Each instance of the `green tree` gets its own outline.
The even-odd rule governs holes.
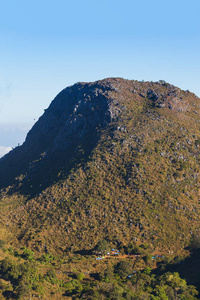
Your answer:
[[[5,243],[6,242],[1,239],[0,240],[0,249],[2,249],[4,247]]]
[[[32,250],[25,248],[24,249],[22,256],[23,258],[29,260],[33,260],[34,258],[34,252]]]
[[[84,274],[82,273],[78,273],[76,276],[76,278],[80,281],[82,281],[84,278]]]
[[[156,294],[156,296],[157,296],[159,300],[169,300],[168,296],[166,294],[165,290],[163,286],[156,286],[155,290]]]
[[[129,262],[127,261],[122,261],[118,263],[115,267],[115,272],[122,278],[127,276],[131,274],[131,267]]]
[[[144,260],[146,263],[146,264],[152,260],[152,255],[148,254],[149,255],[145,255]]]
[[[54,269],[50,269],[49,271],[48,269],[46,276],[45,274],[45,278],[48,282],[49,280],[52,284],[56,284],[58,282],[58,278],[57,277]]]
[[[100,240],[97,244],[95,248],[96,251],[100,252],[105,253],[109,252],[110,247],[108,242],[105,240]]]
[[[31,290],[29,284],[29,282],[25,280],[21,280],[17,289],[18,295],[17,294],[17,299],[25,299],[23,298],[28,297],[30,296],[30,292]]]

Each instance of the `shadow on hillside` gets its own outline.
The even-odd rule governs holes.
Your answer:
[[[74,252],[75,254],[79,254],[83,256],[88,255],[92,255],[93,253],[93,249],[89,250],[83,249],[84,250],[79,250]]]
[[[200,293],[200,249],[193,249],[191,252],[190,256],[183,260],[179,260],[177,256],[177,263],[170,264],[165,267],[164,272],[178,272],[181,278],[185,279],[188,285],[194,285]],[[162,274],[163,270],[162,266],[158,266],[158,269],[155,270],[155,273]],[[175,260],[176,262],[176,257]]]
[[[22,146],[17,147],[12,151],[0,159],[0,189],[12,186],[9,192],[18,191],[23,194],[28,198],[34,197],[48,187],[69,176],[72,169],[75,170],[81,164],[87,162],[92,151],[96,145],[100,137],[102,128],[107,128],[113,120],[109,97],[103,91],[113,91],[113,89],[109,84],[105,86],[99,83],[89,84],[78,83],[60,92],[52,102],[49,107],[34,125],[27,135],[26,140]]]
[[[26,166],[30,166],[29,159],[26,158],[26,165],[25,161],[21,168],[16,161],[17,167],[12,172],[12,165],[15,161],[21,160],[21,156],[20,149],[16,149],[16,157],[13,152],[12,157],[6,156],[5,163],[1,164],[2,168],[0,173],[4,173],[9,178],[6,180],[2,180],[0,183],[0,188],[6,188],[9,186],[8,194],[12,194],[14,192],[18,192],[24,195],[28,199],[32,198],[40,193],[47,188],[68,177],[72,171],[74,172],[79,167],[89,161],[91,153],[96,146],[99,140],[99,136],[96,131],[91,133],[91,140],[86,139],[81,141],[66,151],[54,153],[40,160],[31,162],[31,168]],[[23,147],[22,150],[23,153]]]
[[[5,296],[5,299],[17,299],[17,294],[16,294],[12,291],[6,290],[8,291],[4,291],[3,294],[4,298]]]
[[[180,277],[185,279],[189,285],[195,285],[198,291],[200,292],[200,249],[193,249],[191,252],[191,253],[190,257],[186,258],[185,260],[181,261],[177,264],[172,265],[171,268],[176,271],[180,274]]]
[[[99,280],[99,273],[90,273],[90,277],[96,280]]]

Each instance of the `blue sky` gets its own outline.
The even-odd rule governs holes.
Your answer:
[[[162,79],[183,89],[188,89],[200,96],[200,20],[199,16],[200,6],[200,0],[183,1],[175,0],[164,1],[104,0],[76,0],[72,1],[64,0],[51,1],[41,0],[30,1],[18,0],[1,1],[0,18],[0,147],[13,147],[20,143],[22,143],[28,130],[40,116],[60,90],[79,81],[93,81],[109,77],[122,77],[127,79],[146,80],[156,81]]]

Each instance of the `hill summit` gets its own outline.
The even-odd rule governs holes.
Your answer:
[[[18,147],[0,159],[1,220],[9,237],[13,236],[13,242],[25,244],[39,251],[49,248],[64,250],[70,248],[77,249],[92,249],[100,239],[104,238],[113,245],[127,245],[131,242],[138,243],[147,242],[155,249],[180,249],[187,245],[192,235],[198,235],[199,227],[199,179],[200,125],[199,121],[200,99],[188,91],[184,91],[163,81],[155,82],[142,82],[117,78],[109,78],[91,83],[78,83],[61,91],[29,132],[23,145]]]

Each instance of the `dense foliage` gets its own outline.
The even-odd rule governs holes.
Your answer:
[[[39,297],[43,299],[116,299],[131,299],[168,300],[178,299],[195,300],[198,296],[198,292],[194,286],[187,284],[186,280],[182,279],[178,272],[168,271],[169,266],[166,260],[157,260],[158,269],[151,269],[155,263],[154,261],[145,262],[145,256],[134,258],[117,258],[108,256],[103,260],[97,263],[94,255],[89,255],[81,256],[73,253],[55,258],[54,256],[49,262],[50,254],[44,254],[38,257],[35,256],[30,249],[22,248],[18,250],[8,248],[4,248],[0,255],[6,257],[0,261],[0,299],[29,299],[32,297]],[[90,272],[84,272],[87,270],[96,270],[96,273]],[[178,259],[172,259],[171,265]],[[26,255],[23,253],[31,253],[31,255]]]

